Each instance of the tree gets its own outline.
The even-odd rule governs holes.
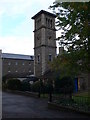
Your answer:
[[[56,69],[60,69],[61,76],[62,75],[66,76],[70,75],[74,76],[82,72],[86,73],[90,72],[90,66],[89,62],[90,56],[89,49],[90,45],[89,34],[89,24],[90,26],[89,19],[90,14],[89,11],[90,11],[89,8],[90,2],[65,2],[61,3],[58,1],[54,2],[52,6],[49,7],[53,10],[53,12],[56,14],[57,18],[56,26],[57,30],[61,30],[64,32],[61,32],[61,36],[60,36],[56,39],[59,40],[59,44],[65,48],[67,52],[57,57],[52,64],[52,67]]]
[[[21,81],[17,79],[8,79],[6,83],[8,89],[13,90],[21,90]]]

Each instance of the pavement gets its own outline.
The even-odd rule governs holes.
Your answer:
[[[61,111],[48,109],[47,99],[37,98],[31,97],[20,95],[18,95],[10,93],[3,92],[2,95],[2,118],[81,118],[79,119],[84,118],[89,118],[89,117],[83,114],[78,113],[74,112],[65,111]]]

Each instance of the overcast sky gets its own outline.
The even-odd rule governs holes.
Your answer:
[[[42,9],[47,11],[52,12],[52,11],[48,9],[49,6],[53,4],[54,0],[0,0],[0,49],[2,49],[2,52],[5,53],[10,53],[23,54],[34,55],[34,49],[33,51],[34,43],[34,36],[33,32],[34,28],[34,21],[30,18],[33,16]]]

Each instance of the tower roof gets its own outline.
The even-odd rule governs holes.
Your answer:
[[[41,14],[43,14],[43,13],[53,17],[56,17],[56,15],[52,13],[48,12],[44,10],[41,10],[41,11],[37,13],[37,14],[32,17],[32,19],[34,19]]]

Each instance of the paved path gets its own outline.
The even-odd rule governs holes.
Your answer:
[[[53,110],[47,108],[47,100],[43,99],[30,97],[19,95],[8,93],[3,92],[3,98],[2,102],[3,100],[2,108],[3,118],[83,118],[87,117],[87,116],[80,114],[79,114],[72,112],[65,112],[61,111]]]

